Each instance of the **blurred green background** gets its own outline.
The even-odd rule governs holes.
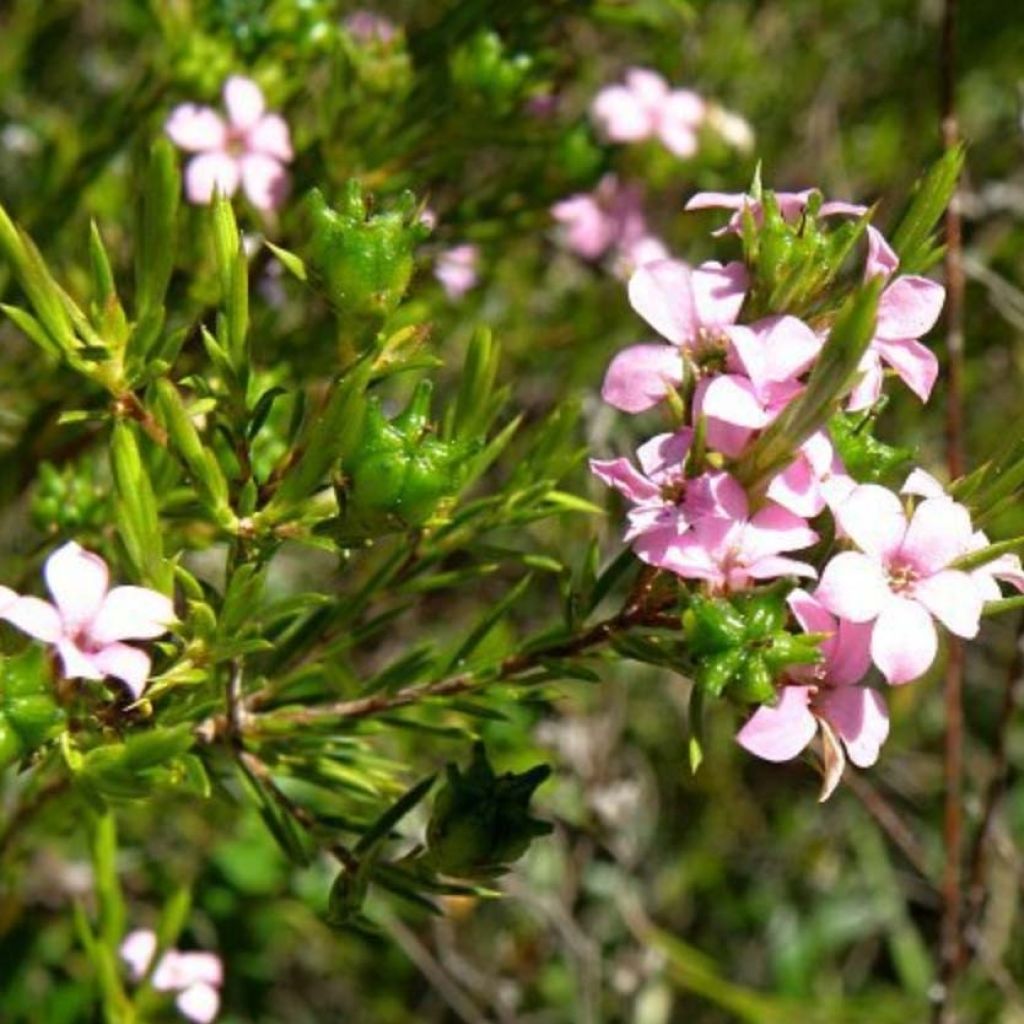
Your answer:
[[[765,185],[786,189],[817,185],[830,197],[880,203],[877,224],[891,224],[910,185],[938,152],[939,0],[679,0],[507,2],[410,0],[375,8],[406,30],[403,45],[358,53],[339,28],[352,6],[320,0],[8,0],[0,6],[0,198],[66,278],[81,274],[90,217],[128,267],[137,161],[175,102],[214,102],[228,73],[253,73],[293,127],[295,196],[314,184],[333,189],[353,174],[384,195],[409,187],[439,212],[439,228],[425,249],[411,314],[428,321],[450,385],[473,325],[487,322],[505,347],[504,378],[528,419],[579,404],[578,445],[601,456],[626,451],[644,427],[601,406],[596,394],[607,358],[646,330],[629,309],[622,282],[560,250],[547,209],[557,198],[593,187],[607,169],[646,182],[649,219],[677,255],[693,261],[730,251],[707,237],[715,217],[680,215],[684,199],[696,189],[743,190],[760,160]],[[377,896],[370,910],[378,935],[331,931],[324,922],[330,866],[293,870],[256,817],[219,795],[207,805],[173,800],[121,814],[124,884],[140,925],[181,882],[195,882],[187,945],[220,951],[226,963],[224,1022],[544,1022],[908,1024],[927,1019],[938,925],[942,798],[940,673],[890,695],[894,730],[866,791],[845,786],[823,807],[808,763],[773,766],[748,758],[731,740],[737,724],[724,709],[713,717],[704,768],[691,777],[684,745],[688,683],[673,674],[607,661],[598,684],[565,684],[557,701],[502,704],[507,720],[482,727],[498,767],[512,770],[546,759],[556,770],[539,795],[540,812],[556,826],[502,882],[503,899],[450,901],[442,918]],[[967,272],[967,430],[972,460],[983,457],[1019,411],[1024,349],[1024,13],[1006,0],[962,4],[958,104],[969,149],[963,205]],[[87,856],[65,811],[53,804],[7,852],[0,872],[0,1022],[92,1021],[86,962],[70,923],[69,901],[89,889]],[[680,162],[648,147],[603,147],[585,117],[590,97],[631,65],[650,66],[747,118],[757,139],[751,154],[708,140],[696,159]],[[1011,787],[997,816],[977,955],[959,997],[964,1022],[1024,1022],[1024,936],[1018,924],[1024,827],[1024,728],[1010,725]],[[62,466],[78,457],[55,421],[78,382],[43,366],[8,323],[0,328],[0,496],[13,512],[0,521],[1,561],[14,566],[38,540],[14,523],[43,458]],[[987,781],[1016,621],[996,620],[970,650],[967,675],[967,824],[973,831]],[[263,365],[316,376],[328,313],[300,305],[288,280],[281,297],[256,306],[254,328]],[[883,414],[880,435],[915,447],[924,466],[942,472],[942,384],[928,410],[901,392]],[[533,528],[532,545],[574,560],[596,536],[607,559],[619,551],[620,508],[610,499],[604,520],[574,518]],[[497,33],[508,55],[526,55],[522,81],[510,94],[459,71],[454,57],[484,32]],[[477,619],[480,597],[502,593],[500,581],[422,604],[403,630],[460,635]],[[470,241],[482,248],[482,281],[460,304],[447,301],[428,271],[437,247]],[[440,765],[462,753],[440,736],[396,732],[380,739],[390,753]],[[915,865],[880,827],[869,806],[881,794],[916,843]],[[243,225],[289,244],[303,235],[297,202],[271,224],[242,213]],[[542,575],[532,584],[529,626],[558,614],[559,580]],[[580,466],[563,488],[606,502]],[[21,782],[9,773],[0,795],[9,814]],[[529,98],[555,96],[552,114],[529,115]]]

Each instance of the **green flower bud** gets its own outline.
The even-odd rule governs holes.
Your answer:
[[[532,67],[532,58],[525,54],[507,56],[501,38],[493,32],[482,31],[457,50],[451,59],[451,74],[455,86],[475,104],[486,107],[490,112],[506,113],[520,98]]]
[[[720,696],[732,682],[737,673],[741,671],[746,661],[747,655],[742,647],[734,647],[729,649],[708,655],[699,662],[696,674],[696,684],[710,696]]]
[[[774,674],[768,666],[763,655],[752,651],[744,659],[743,663],[735,674],[728,688],[729,696],[744,703],[763,703],[773,700],[775,695]]]
[[[6,767],[18,761],[25,752],[24,746],[17,732],[3,714],[0,714],[0,768]]]
[[[331,209],[318,189],[311,192],[308,200],[313,226],[307,263],[312,279],[323,291],[342,319],[352,327],[377,329],[394,310],[404,295],[413,272],[415,247],[429,232],[417,217],[415,199],[407,193],[394,210],[370,214],[360,183],[353,179],[348,182],[339,209]]]
[[[746,620],[727,600],[713,600],[698,595],[693,598],[690,606],[683,615],[683,625],[689,647],[695,657],[732,648],[741,643],[746,631]]]
[[[466,458],[474,446],[464,441],[442,440],[430,433],[429,413],[432,385],[425,380],[418,387],[408,407],[390,422],[385,418],[378,402],[369,402],[362,441],[355,453],[342,463],[345,479],[339,489],[339,504],[342,509],[342,532],[349,536],[373,536],[422,525],[430,519],[442,501],[457,491],[463,477]]]
[[[446,784],[436,798],[427,830],[427,862],[442,873],[459,877],[492,876],[505,870],[507,865],[521,856],[534,838],[550,833],[551,825],[530,816],[529,804],[535,790],[551,773],[547,765],[539,765],[523,773],[495,775],[482,744],[476,744],[470,766],[463,772],[455,765],[448,765]]]
[[[72,533],[101,528],[108,516],[108,495],[95,481],[91,466],[80,464],[68,464],[59,470],[50,463],[44,462],[39,466],[36,485],[32,497],[30,510],[34,525],[42,532],[50,534]]]

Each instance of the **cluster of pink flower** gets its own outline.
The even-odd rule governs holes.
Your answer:
[[[216,1017],[220,1007],[220,988],[223,982],[223,968],[220,958],[214,954],[200,951],[183,952],[175,949],[165,951],[154,966],[153,962],[159,941],[152,930],[140,929],[130,933],[122,943],[120,952],[134,979],[140,980],[148,975],[155,991],[176,994],[175,1002],[178,1009],[183,1015],[198,1024],[210,1024]]]
[[[791,555],[819,542],[811,521],[828,511],[840,550],[825,563],[814,593],[795,588],[787,598],[793,617],[804,631],[826,634],[820,664],[787,671],[776,704],[759,707],[738,735],[739,742],[754,754],[775,762],[795,757],[820,730],[828,761],[843,767],[843,750],[857,766],[872,765],[889,730],[885,702],[864,680],[872,662],[890,685],[910,682],[926,672],[937,654],[936,620],[960,638],[977,635],[984,602],[999,597],[999,578],[1024,591],[1024,572],[1016,555],[1007,555],[966,571],[958,561],[990,543],[971,523],[967,509],[945,494],[939,482],[917,469],[899,496],[879,485],[852,480],[824,429],[807,439],[789,466],[771,480],[764,494],[749,495],[727,468],[801,391],[826,338],[794,315],[777,315],[739,324],[750,283],[744,263],[706,263],[696,268],[665,259],[637,269],[627,288],[633,309],[666,340],[629,347],[613,358],[603,385],[602,398],[620,410],[638,414],[667,401],[678,408],[677,388],[688,383],[690,424],[646,442],[637,451],[638,468],[627,458],[590,462],[594,474],[629,500],[627,540],[641,559],[720,595],[748,589],[763,581],[789,577],[819,578],[818,568]],[[941,286],[925,278],[898,274],[898,259],[881,234],[870,226],[866,276],[884,276],[875,330],[847,407],[867,409],[880,396],[884,362],[923,400],[928,399],[938,371],[934,355],[918,341],[936,323],[945,296]],[[687,208],[720,207],[736,211],[724,231],[739,232],[743,207],[760,223],[761,205],[746,195],[700,194]],[[792,222],[803,215],[812,192],[776,195],[782,217]],[[711,456],[696,468],[689,462],[699,421]],[[860,216],[865,208],[843,203],[824,203],[818,216]]]
[[[44,576],[55,603],[32,596],[21,596],[7,587],[0,587],[0,617],[34,638],[52,645],[59,657],[65,678],[98,680],[111,677],[121,680],[136,700],[142,693],[150,674],[151,664],[149,654],[123,641],[155,639],[165,633],[176,617],[169,597],[150,589],[136,586],[118,586],[110,589],[108,568],[103,559],[71,541],[54,552],[45,563]]]

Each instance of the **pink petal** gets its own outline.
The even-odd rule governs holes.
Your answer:
[[[615,235],[615,224],[595,200],[590,195],[577,195],[555,204],[551,209],[552,216],[564,227],[564,243],[575,253],[587,260],[595,260],[601,257],[613,243]]]
[[[770,417],[759,399],[753,384],[748,378],[727,374],[712,379],[703,392],[699,411],[708,418],[748,429],[759,429],[770,423]]]
[[[239,162],[225,152],[212,151],[195,157],[189,162],[185,170],[185,190],[190,202],[197,204],[206,204],[212,201],[215,190],[227,198],[237,191],[240,178]]]
[[[985,572],[990,576],[1008,583],[1019,591],[1024,591],[1024,568],[1018,555],[1012,554],[1006,554],[993,560],[979,570]]]
[[[164,595],[151,589],[133,586],[120,586],[112,589],[106,596],[99,610],[88,629],[90,639],[100,645],[127,639],[153,639],[165,633],[176,618],[171,600]]]
[[[837,616],[855,622],[866,622],[875,618],[886,603],[890,593],[885,576],[879,563],[862,553],[850,551],[841,553],[830,560],[823,570],[815,596],[822,605]]]
[[[249,131],[246,136],[246,142],[249,149],[285,163],[293,159],[293,152],[288,124],[280,115],[270,114],[261,118]]]
[[[791,611],[804,631],[810,633],[816,633],[835,634],[837,627],[837,622],[835,618],[816,597],[804,590],[799,588],[790,592],[786,600]]]
[[[56,642],[56,649],[62,663],[64,678],[73,679],[77,678],[95,680],[102,679],[105,674],[103,670],[99,668],[92,653],[84,651],[71,640],[62,638]]]
[[[857,204],[844,201],[829,201],[823,203],[819,211],[819,215],[823,217],[838,216],[860,217],[866,212],[868,208],[861,204]]]
[[[880,339],[891,340],[921,337],[933,328],[939,317],[944,303],[945,289],[940,285],[926,278],[912,275],[896,278],[883,292],[879,302],[876,335]]]
[[[660,488],[638,472],[628,459],[620,458],[612,460],[590,460],[589,464],[591,472],[606,485],[618,491],[631,501],[637,502],[660,497]]]
[[[919,504],[912,516],[899,552],[899,557],[911,563],[920,573],[932,573],[944,568],[956,559],[971,550],[973,531],[969,514],[965,507],[944,496],[926,499]]]
[[[698,266],[692,273],[691,284],[697,319],[703,326],[719,326],[731,324],[735,321],[742,307],[749,283],[749,277],[743,262],[735,261],[722,265],[716,261],[708,261]]]
[[[683,159],[692,156],[698,150],[698,141],[697,130],[704,116],[705,110],[704,101],[695,93],[685,90],[675,90],[667,97],[661,107],[658,125],[658,135],[668,150]]]
[[[902,488],[900,493],[927,498],[939,498],[947,496],[943,485],[933,476],[920,468],[915,468],[909,475]]]
[[[122,643],[112,643],[91,656],[91,660],[96,669],[104,676],[111,676],[124,682],[130,691],[134,699],[138,699],[144,690],[151,671],[151,660],[145,652]]]
[[[256,209],[267,211],[275,209],[283,202],[287,195],[289,186],[289,177],[282,164],[272,157],[257,153],[249,153],[240,159],[242,187],[249,200]]]
[[[692,341],[701,324],[697,313],[693,285],[693,274],[689,266],[679,261],[665,260],[646,264],[635,271],[628,283],[629,300],[634,310],[665,338],[677,345],[684,345]]]
[[[765,347],[765,379],[777,382],[787,381],[800,375],[808,369],[820,353],[824,341],[802,321],[792,316],[766,318],[754,325]]]
[[[745,571],[751,578],[760,580],[777,578],[787,576],[799,576],[813,579],[817,577],[817,572],[814,567],[805,562],[785,557],[774,555],[765,555],[748,564]]]
[[[877,762],[880,749],[889,734],[889,718],[885,702],[881,694],[864,687],[846,687],[826,692],[818,702],[819,708],[841,738],[847,750],[850,760],[859,767],[866,768]]]
[[[53,605],[36,597],[26,596],[17,598],[13,603],[4,606],[0,612],[0,616],[20,630],[37,639],[54,644],[63,634],[63,625],[60,614]]]
[[[830,683],[840,686],[846,686],[859,682],[868,672],[871,662],[870,644],[873,627],[871,622],[856,623],[842,618],[838,623],[838,633],[823,645],[826,658],[827,679]]]
[[[653,480],[660,481],[677,478],[681,473],[683,463],[689,451],[692,441],[692,429],[683,428],[676,433],[658,435],[646,442],[637,449],[637,459],[644,473]]]
[[[884,376],[879,356],[873,349],[869,348],[858,367],[859,378],[850,393],[847,405],[849,411],[859,411],[870,408],[879,400],[883,388]]]
[[[140,929],[131,932],[123,941],[120,948],[120,955],[128,966],[133,977],[140,978],[145,974],[152,960],[157,948],[157,936],[152,930]]]
[[[176,973],[181,986],[192,985],[200,983],[219,987],[223,982],[223,967],[220,957],[212,953],[199,951],[189,951],[187,952],[178,952],[176,956]]]
[[[744,193],[725,193],[708,191],[694,194],[687,202],[684,207],[686,211],[710,209],[726,209],[740,211],[751,199]]]
[[[659,107],[667,98],[669,94],[669,88],[667,83],[661,75],[649,69],[633,67],[627,70],[625,76],[626,85],[635,96],[648,107],[652,108]]]
[[[599,91],[591,105],[591,115],[611,142],[630,142],[643,140],[653,134],[654,124],[651,113],[632,91],[620,85],[613,85]]]
[[[876,339],[872,344],[879,356],[893,368],[901,379],[921,400],[926,402],[929,398],[938,374],[938,361],[933,352],[919,342],[913,339],[891,340]]]
[[[865,277],[869,280],[875,276],[888,277],[896,271],[899,261],[897,256],[880,231],[869,224],[867,226],[868,252],[865,270]]]
[[[211,108],[188,103],[175,107],[165,124],[165,132],[177,146],[186,151],[195,152],[220,149],[226,144],[227,130],[222,118]]]
[[[246,132],[256,126],[264,112],[265,102],[261,89],[252,79],[236,75],[229,78],[225,84],[223,92],[224,103],[227,109],[232,128],[241,132]]]
[[[723,471],[707,472],[688,482],[685,500],[686,507],[694,518],[713,516],[736,520],[746,519],[748,512],[748,501],[745,491],[735,478]]]
[[[932,617],[922,605],[913,600],[892,596],[884,605],[874,625],[871,641],[871,658],[890,684],[897,685],[917,679],[928,670],[937,655],[937,636]]]
[[[184,1016],[200,1024],[209,1024],[216,1018],[220,1004],[220,997],[218,991],[208,984],[198,983],[183,990],[176,999],[176,1005]]]
[[[65,625],[72,629],[79,627],[90,621],[99,610],[107,591],[109,576],[106,564],[102,558],[85,550],[74,541],[66,544],[49,556],[44,567],[44,577]]]
[[[807,687],[785,686],[780,692],[778,702],[775,706],[764,705],[757,710],[736,736],[737,742],[755,756],[776,763],[790,760],[798,755],[812,740],[817,728],[816,721],[808,706],[814,689]]]
[[[604,401],[625,412],[638,413],[654,407],[662,401],[671,389],[683,382],[683,367],[679,352],[669,345],[643,344],[627,348],[614,357],[606,373],[601,393]]]
[[[967,639],[971,639],[978,635],[983,607],[983,597],[972,584],[970,576],[966,573],[958,570],[944,570],[919,581],[913,588],[913,597],[954,634]]]
[[[817,542],[818,534],[808,526],[803,518],[777,505],[768,504],[754,515],[744,533],[744,551],[753,557],[806,548]]]
[[[799,455],[783,472],[776,475],[770,483],[766,493],[767,497],[796,514],[808,518],[818,515],[826,507],[818,482],[806,457]]]
[[[836,510],[836,519],[846,536],[850,537],[861,549],[877,560],[887,559],[899,550],[907,530],[907,522],[903,507],[897,495],[883,487],[873,484],[865,484],[857,487]]]

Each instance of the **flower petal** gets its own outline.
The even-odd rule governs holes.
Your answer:
[[[270,114],[261,118],[246,135],[246,141],[250,150],[286,163],[293,159],[293,152],[288,124],[280,115]]]
[[[164,126],[165,132],[178,147],[189,152],[198,152],[221,149],[226,144],[227,130],[222,118],[211,108],[188,103],[174,108]]]
[[[820,709],[843,741],[850,759],[858,767],[867,768],[877,761],[880,749],[889,733],[889,716],[883,696],[874,690],[864,687],[851,686],[828,691],[819,702]]]
[[[64,677],[68,679],[83,679],[98,680],[103,678],[105,674],[97,665],[92,654],[83,650],[69,639],[61,638],[56,643],[56,649],[62,663]]]
[[[591,472],[606,485],[616,490],[631,501],[639,503],[643,501],[660,497],[660,488],[638,472],[629,460],[624,458],[609,460],[590,460],[589,465]]]
[[[807,563],[795,559],[774,555],[765,555],[749,563],[745,570],[746,574],[753,579],[772,579],[787,576],[799,576],[813,579],[817,577],[817,572],[814,567]]]
[[[753,516],[744,533],[743,551],[753,557],[806,548],[817,542],[818,534],[810,528],[803,518],[778,505],[768,504]]]
[[[63,625],[60,614],[53,605],[36,597],[27,596],[17,598],[14,602],[5,606],[0,612],[0,616],[23,632],[39,640],[50,643],[56,642],[63,635]]]
[[[754,385],[748,378],[732,374],[724,374],[713,379],[703,391],[700,409],[702,414],[725,423],[750,430],[763,428],[771,419],[758,396]]]
[[[260,210],[268,211],[278,208],[286,197],[289,189],[289,176],[282,164],[275,158],[258,153],[251,153],[241,157],[240,166],[242,186],[247,197],[254,207]]]
[[[683,428],[676,432],[657,435],[640,446],[637,450],[637,460],[644,473],[653,480],[660,482],[675,480],[681,476],[683,464],[692,443],[692,429]]]
[[[888,340],[918,338],[933,328],[941,312],[945,297],[945,289],[937,283],[923,277],[909,275],[896,278],[883,292],[879,299],[876,338]]]
[[[226,197],[233,195],[237,190],[240,178],[240,171],[237,161],[225,152],[213,151],[197,156],[190,160],[185,170],[185,190],[189,201],[195,204],[208,204],[216,191]]]
[[[809,687],[786,686],[781,689],[776,706],[765,705],[759,708],[736,735],[737,742],[755,756],[776,763],[790,760],[798,755],[813,739],[818,726],[809,706],[813,689]]]
[[[901,379],[921,401],[926,402],[929,398],[938,374],[938,361],[934,353],[918,341],[911,339],[876,339],[873,343],[873,347],[880,357],[892,367]]]
[[[723,265],[715,261],[707,261],[693,270],[691,284],[697,317],[702,326],[722,326],[734,323],[744,302],[749,281],[749,277],[743,262],[735,261]]]
[[[912,516],[899,552],[900,559],[909,561],[919,572],[930,574],[946,567],[957,558],[971,550],[973,531],[968,511],[965,507],[947,497],[927,498],[919,504]]]
[[[664,399],[670,390],[683,382],[683,364],[679,353],[673,346],[658,344],[641,344],[624,349],[614,357],[606,373],[601,392],[604,401],[625,412],[638,413],[654,407]]]
[[[907,531],[907,522],[902,503],[896,494],[874,483],[857,486],[835,511],[836,519],[846,536],[850,538],[865,552],[877,560],[888,559],[899,550]]]
[[[856,623],[845,619],[840,619],[835,637],[822,646],[824,651],[827,646],[826,657],[827,678],[829,682],[838,686],[847,686],[861,681],[867,673],[871,664],[871,654],[870,647],[873,626],[871,622]]]
[[[265,108],[265,103],[262,91],[256,82],[244,76],[235,75],[229,78],[224,86],[223,97],[232,127],[237,131],[246,132],[254,127],[263,115]]]
[[[887,601],[890,593],[885,576],[879,563],[862,553],[849,551],[841,553],[830,560],[823,570],[815,596],[822,605],[839,617],[856,622],[866,622],[875,618]]]
[[[156,951],[157,945],[157,938],[154,931],[146,929],[139,929],[131,932],[123,941],[120,947],[120,955],[128,966],[133,977],[140,978],[146,973]]]
[[[884,605],[874,625],[871,640],[871,658],[890,684],[896,685],[913,681],[925,673],[934,661],[937,653],[937,636],[932,617],[922,605],[913,600],[892,596]]]
[[[628,142],[639,141],[649,137],[654,129],[654,121],[651,112],[631,90],[621,85],[613,85],[600,90],[595,97],[591,106],[591,116],[609,140],[615,142]]]
[[[101,557],[87,551],[73,541],[66,544],[49,556],[44,567],[44,576],[65,626],[74,629],[82,626],[91,620],[99,610],[107,591],[109,576],[106,564]]]
[[[120,586],[112,589],[106,596],[88,631],[90,639],[101,645],[116,641],[130,639],[153,639],[167,632],[169,624],[175,621],[174,605],[169,598],[158,592],[147,588],[132,586]]]
[[[151,671],[151,662],[149,656],[143,651],[122,643],[114,643],[108,645],[91,656],[91,660],[95,667],[102,675],[117,678],[126,684],[134,699],[138,699],[143,692]]]
[[[200,1024],[209,1024],[216,1018],[220,1004],[220,997],[217,989],[210,985],[202,983],[192,985],[180,992],[175,1001],[177,1007],[184,1016]]]
[[[978,635],[983,607],[983,598],[967,573],[957,570],[944,570],[919,581],[914,588],[912,597],[921,604],[951,632],[966,639],[971,639]]]
[[[880,275],[887,278],[897,270],[899,263],[899,259],[881,232],[870,224],[867,227],[868,251],[865,268],[865,279],[869,280],[873,277]]]
[[[693,286],[693,272],[687,264],[673,259],[647,263],[635,271],[628,283],[629,300],[635,312],[667,340],[681,346],[691,342],[700,326]]]

